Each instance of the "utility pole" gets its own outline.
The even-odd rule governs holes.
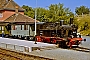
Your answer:
[[[35,44],[37,44],[36,41],[36,25],[37,13],[37,0],[36,0],[36,4],[35,15]]]

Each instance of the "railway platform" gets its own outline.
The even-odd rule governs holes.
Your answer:
[[[26,52],[31,52],[35,50],[38,50],[47,48],[51,49],[49,48],[56,48],[56,45],[52,44],[45,43],[39,42],[38,41],[36,45],[35,42],[36,41],[29,41],[17,39],[5,38],[0,37],[0,47],[5,49],[9,49],[17,51]]]

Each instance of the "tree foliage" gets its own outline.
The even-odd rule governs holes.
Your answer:
[[[33,8],[28,6],[23,5],[22,8],[25,9],[24,14],[30,17],[34,18],[34,15],[35,13]]]
[[[21,7],[25,9],[25,15],[29,16],[33,18],[34,18],[35,14],[35,9],[37,12],[37,20],[41,21],[42,22],[60,22],[58,21],[63,20],[67,21],[72,17],[75,15],[69,10],[71,9],[64,7],[64,5],[59,3],[60,4],[51,4],[48,9],[43,8],[39,7],[38,8],[34,8],[27,6],[24,5]]]
[[[48,21],[48,15],[47,17],[48,12],[49,11],[44,8],[39,8],[41,7],[37,8],[37,20],[42,21],[40,22]]]
[[[64,5],[59,3],[60,4],[51,4],[49,7],[49,12],[48,17],[51,19],[48,21],[57,22],[61,20],[68,20],[71,16],[72,18],[74,14],[71,12],[69,8],[64,7]]]
[[[81,7],[76,7],[75,12],[76,14],[80,15],[85,14],[89,14],[89,8],[85,6],[79,6]]]

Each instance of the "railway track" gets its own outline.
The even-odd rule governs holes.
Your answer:
[[[75,47],[77,48],[72,48],[69,50],[73,50],[82,52],[86,52],[90,53],[90,49],[89,48],[79,47]]]
[[[13,51],[0,48],[0,60],[56,60],[54,59],[53,59],[42,57],[31,55],[18,52]]]

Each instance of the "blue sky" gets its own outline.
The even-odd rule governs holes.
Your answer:
[[[75,9],[75,8],[83,5],[89,8],[90,8],[90,4],[89,0],[37,0],[37,5],[38,7],[49,8],[46,6],[50,6],[50,4],[56,4],[60,3],[64,4],[64,7],[66,7],[70,8],[73,13]],[[36,6],[36,0],[14,0],[15,2],[21,6],[23,5],[27,5],[32,7],[35,8]]]

